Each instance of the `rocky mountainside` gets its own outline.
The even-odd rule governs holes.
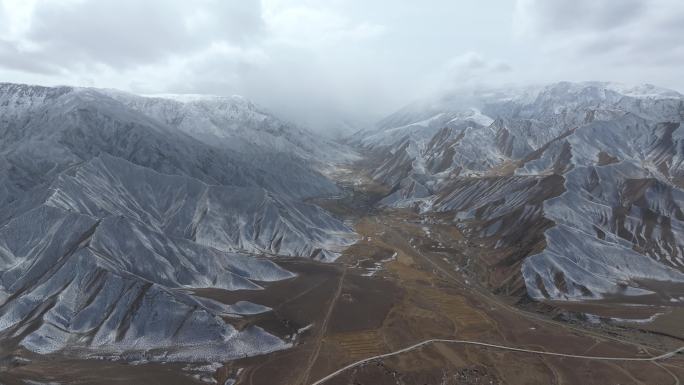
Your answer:
[[[355,159],[354,155],[323,138],[289,123],[283,121],[263,110],[248,100],[240,96],[225,97],[206,95],[161,95],[139,96],[106,89],[108,95],[130,108],[143,113],[179,130],[207,144],[240,153],[244,157],[252,158],[256,156],[274,158],[281,162],[285,158],[294,158],[298,160],[306,160],[320,166],[346,159]]]
[[[535,88],[480,91],[449,96],[409,106],[386,118],[353,142],[377,160],[371,177],[393,188],[381,204],[397,207],[413,207],[427,214],[451,215],[452,221],[480,243],[490,245],[497,256],[486,268],[494,272],[505,271],[504,277],[489,283],[499,290],[515,290],[510,285],[522,285],[529,296],[541,300],[574,300],[655,295],[665,301],[680,301],[664,288],[684,281],[684,128],[684,95],[649,85],[630,87],[610,83],[588,82],[584,83],[561,83]]]
[[[356,238],[349,228],[317,206],[305,203],[303,199],[339,193],[336,185],[320,173],[327,163],[352,157],[338,150],[328,152],[329,142],[263,113],[243,98],[213,98],[180,102],[175,99],[141,97],[108,90],[0,84],[0,219],[0,339],[7,342],[1,350],[22,347],[37,353],[60,352],[82,356],[126,355],[150,360],[221,360],[279,350],[292,344],[257,326],[237,327],[229,320],[264,307],[244,302],[228,305],[194,295],[192,289],[259,290],[266,283],[294,277],[269,257],[288,256],[330,261]]]
[[[336,186],[311,167],[299,162],[281,159],[306,151],[297,147],[281,149],[281,153],[273,152],[268,141],[256,151],[245,155],[219,145],[210,145],[191,136],[163,120],[135,109],[109,96],[110,91],[64,87],[50,88],[8,84],[1,84],[0,89],[0,134],[3,138],[0,148],[0,155],[3,161],[0,170],[4,186],[0,194],[0,202],[8,202],[14,195],[50,181],[58,172],[103,153],[122,158],[165,174],[187,175],[207,183],[251,187],[263,187],[271,191],[299,198],[337,192]],[[253,153],[264,157],[255,159]],[[260,124],[256,120],[252,125]]]

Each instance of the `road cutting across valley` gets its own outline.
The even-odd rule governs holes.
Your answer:
[[[475,341],[448,339],[428,339],[405,348],[391,352],[371,357],[357,361],[342,368],[318,380],[310,385],[320,385],[342,373],[348,370],[373,361],[394,356],[414,350],[430,344],[441,343],[471,345],[524,353],[578,359],[604,361],[646,361],[654,362],[668,359],[681,352],[684,351],[684,346],[669,352],[653,357],[608,357],[581,355],[551,352],[506,346]]]

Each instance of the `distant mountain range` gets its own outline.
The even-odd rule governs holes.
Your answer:
[[[612,296],[654,295],[664,301],[680,301],[668,293],[668,284],[684,282],[684,129],[684,96],[677,92],[648,85],[633,87],[601,82],[571,83],[564,82],[542,87],[480,91],[450,95],[410,105],[384,119],[375,128],[358,133],[352,141],[373,155],[377,167],[372,173],[373,178],[392,187],[392,192],[382,200],[383,205],[397,207],[414,207],[424,213],[450,213],[455,224],[483,244],[491,247],[488,280],[495,290],[514,291],[522,289],[533,299],[562,300],[594,299]]]
[[[37,353],[59,352],[83,357],[125,356],[154,361],[220,361],[287,348],[294,343],[257,326],[238,328],[228,321],[229,316],[254,314],[268,308],[241,300],[230,306],[195,295],[192,289],[258,290],[269,283],[295,276],[273,261],[280,256],[332,261],[357,238],[352,229],[313,203],[310,198],[339,195],[343,192],[326,176],[335,165],[361,158],[350,147],[358,147],[373,179],[391,188],[378,205],[418,210],[428,220],[438,220],[457,227],[481,254],[472,256],[473,269],[491,290],[550,302],[613,298],[625,301],[645,297],[670,303],[684,301],[673,288],[684,280],[684,95],[649,85],[630,87],[609,83],[589,82],[456,93],[410,105],[346,139],[350,146],[338,144],[275,117],[242,97],[178,95],[137,96],[114,90],[0,84],[0,340],[0,352],[21,347]]]

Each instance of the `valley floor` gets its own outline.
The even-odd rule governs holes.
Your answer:
[[[370,208],[376,194],[380,196],[381,188],[361,179],[353,171],[338,174],[350,194],[337,201],[320,202],[325,208],[352,221],[362,240],[348,250],[336,264],[336,273],[325,289],[330,295],[323,306],[308,302],[318,309],[318,316],[298,347],[263,358],[252,358],[232,365],[245,368],[237,384],[366,384],[370,385],[421,384],[678,384],[684,376],[684,359],[679,355],[660,362],[638,361],[611,361],[543,355],[484,346],[435,342],[389,357],[370,361],[341,372],[323,382],[316,382],[352,363],[405,348],[429,339],[458,339],[530,350],[596,357],[625,357],[646,359],[677,349],[684,344],[681,339],[630,328],[597,326],[582,322],[555,321],[551,306],[531,306],[525,310],[513,303],[518,299],[495,296],[477,285],[462,264],[465,250],[460,246],[460,234],[452,227],[428,223],[409,210],[377,210]],[[576,303],[577,311],[588,311]],[[601,304],[591,304],[593,311]],[[619,307],[611,307],[612,311],[619,312]]]
[[[430,339],[456,339],[528,350],[597,357],[630,357],[648,359],[676,349],[684,344],[679,326],[684,319],[681,311],[671,311],[666,323],[649,332],[646,326],[623,327],[557,320],[558,308],[550,305],[519,304],[519,297],[495,296],[479,285],[468,269],[463,237],[454,227],[429,222],[409,210],[376,210],[372,205],[383,193],[382,189],[349,170],[340,170],[337,176],[349,194],[341,198],[317,203],[353,224],[361,239],[334,263],[325,264],[301,259],[282,259],[279,263],[298,277],[268,285],[265,290],[233,292],[213,290],[198,291],[201,295],[228,303],[243,299],[272,307],[274,311],[243,321],[261,326],[282,337],[299,335],[293,348],[263,356],[242,359],[222,365],[212,376],[221,384],[256,385],[311,385],[351,363],[399,350]],[[680,354],[662,361],[612,361],[544,355],[480,345],[435,342],[392,356],[371,361],[341,372],[322,383],[330,385],[504,384],[678,384],[684,377],[684,357]],[[147,384],[200,383],[201,376],[190,377],[194,369],[175,365],[134,365],[106,362],[77,362],[35,357],[33,361],[0,363],[0,383],[20,384],[19,378],[62,383]],[[608,313],[622,310],[605,304],[574,304],[574,311],[583,312],[590,307]]]

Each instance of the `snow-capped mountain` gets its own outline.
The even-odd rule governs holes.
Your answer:
[[[180,130],[201,141],[210,145],[228,148],[245,156],[267,153],[272,156],[276,154],[303,159],[324,165],[330,162],[337,162],[355,157],[348,151],[341,151],[339,147],[319,136],[277,118],[241,96],[182,95],[170,94],[139,96],[106,89],[106,94],[135,110],[143,113]]]
[[[207,185],[197,180],[183,176],[165,175],[108,155],[102,155],[57,176],[55,181],[48,189],[49,194],[44,204],[97,218],[121,216],[144,224],[152,230],[176,238],[188,239],[202,245],[225,251],[236,251],[316,258],[326,260],[335,258],[335,250],[339,250],[353,240],[349,229],[317,206],[299,202],[275,195],[261,188]]]
[[[2,121],[0,133],[4,140],[0,143],[0,155],[3,159],[0,174],[6,182],[0,198],[0,203],[12,200],[12,195],[49,181],[58,173],[73,165],[86,161],[103,152],[167,174],[187,175],[211,184],[258,187],[295,197],[303,197],[334,193],[338,190],[334,184],[303,162],[283,159],[283,155],[271,152],[266,144],[257,158],[242,155],[227,148],[207,144],[155,117],[129,107],[100,90],[63,87],[51,88],[4,84],[0,88],[0,114]]]
[[[684,96],[676,92],[648,85],[634,87],[602,82],[570,83],[564,82],[543,87],[479,91],[465,95],[452,95],[426,103],[415,103],[385,119],[354,142],[382,159],[371,176],[394,188],[381,204],[399,207],[415,207],[426,213],[441,212],[452,213],[455,221],[464,231],[496,248],[501,257],[493,263],[493,269],[505,270],[508,278],[492,284],[499,288],[513,281],[524,283],[528,295],[537,299],[593,299],[611,295],[639,295],[660,292],[659,283],[684,282],[684,127]]]
[[[191,98],[187,100],[142,97],[109,90],[0,84],[0,293],[0,340],[40,353],[62,352],[79,355],[128,355],[155,360],[222,360],[280,350],[291,344],[258,327],[235,328],[225,315],[253,312],[261,306],[244,302],[229,306],[194,295],[189,289],[260,290],[266,283],[294,277],[271,259],[281,255],[331,261],[356,238],[348,227],[317,206],[302,201],[306,198],[339,193],[335,184],[318,172],[328,162],[349,157],[315,135],[283,123],[241,98]]]

